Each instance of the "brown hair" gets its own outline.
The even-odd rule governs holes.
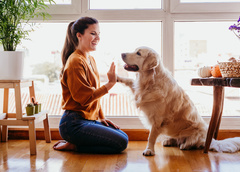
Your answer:
[[[84,34],[85,29],[87,29],[89,25],[93,24],[97,24],[98,22],[95,18],[87,17],[82,17],[77,20],[70,23],[69,24],[67,30],[67,32],[64,45],[61,56],[62,60],[62,69],[60,75],[60,77],[62,77],[63,71],[69,56],[73,53],[78,45],[78,40],[76,35],[78,32],[82,34]]]

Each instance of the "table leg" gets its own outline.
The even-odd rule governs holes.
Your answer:
[[[2,140],[2,126],[0,124],[0,143]]]
[[[9,99],[8,101],[9,97],[9,88],[4,88],[4,93],[3,108],[3,113],[6,113],[6,118],[8,114],[8,105]],[[7,125],[2,125],[2,133],[1,140],[2,142],[6,142],[8,139],[8,130]]]
[[[36,135],[35,124],[34,120],[29,120],[29,136],[30,150],[30,154],[32,155],[36,155]]]
[[[213,137],[217,137],[218,132],[220,124],[222,114],[224,98],[224,87],[220,86],[213,86],[213,105],[212,114],[209,126],[206,140],[205,144],[204,153],[207,153],[208,151]]]
[[[220,126],[222,116],[224,103],[224,95],[225,91],[223,86],[222,88],[222,95],[221,98],[222,96],[221,100],[219,100],[220,105],[219,106],[220,112],[219,113],[218,122],[213,138],[216,139],[217,139]]]

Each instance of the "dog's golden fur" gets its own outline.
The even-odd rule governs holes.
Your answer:
[[[143,153],[145,155],[155,155],[154,147],[157,137],[161,134],[169,136],[169,139],[163,141],[163,146],[178,146],[182,149],[200,148],[204,146],[207,130],[207,125],[198,113],[196,108],[193,103],[185,92],[175,81],[168,70],[163,65],[157,53],[153,50],[147,47],[141,47],[130,53],[122,53],[122,60],[126,63],[125,70],[136,71],[138,74],[136,80],[125,78],[118,76],[117,80],[130,87],[135,97],[136,106],[142,111],[143,111],[151,127],[150,135],[149,135],[147,147]],[[220,144],[214,140],[209,148],[216,151],[233,152],[238,150],[240,146],[240,139],[234,141],[230,147],[224,148],[225,142]]]

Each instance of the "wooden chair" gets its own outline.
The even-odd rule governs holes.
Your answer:
[[[0,116],[0,141],[5,142],[8,140],[8,126],[28,126],[29,130],[29,134],[30,152],[31,156],[36,154],[36,134],[35,123],[37,123],[41,121],[43,121],[45,138],[46,142],[49,143],[51,142],[51,138],[49,124],[48,115],[47,111],[43,111],[31,116],[28,116],[22,112],[21,88],[25,87],[29,87],[29,94],[30,92],[29,101],[33,96],[35,99],[34,81],[32,80],[0,80],[0,88],[4,88],[3,107],[3,112]],[[16,113],[8,113],[9,91],[10,88],[14,89],[15,95],[15,99]]]

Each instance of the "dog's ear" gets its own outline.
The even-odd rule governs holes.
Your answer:
[[[157,54],[150,52],[149,51],[147,58],[144,60],[143,65],[143,71],[150,70],[156,68],[159,64],[159,60],[161,59],[159,59]]]

